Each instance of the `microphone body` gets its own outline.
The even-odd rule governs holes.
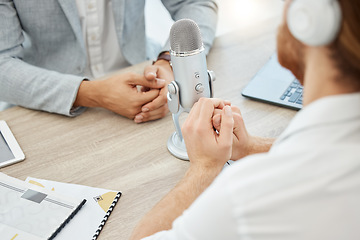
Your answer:
[[[179,120],[181,113],[185,112],[189,112],[192,107],[201,97],[205,97],[209,98],[213,96],[213,90],[212,83],[215,79],[213,72],[207,70],[206,57],[203,45],[201,38],[200,29],[194,21],[187,19],[183,19],[174,23],[170,32],[170,42],[171,48],[170,52],[171,58],[171,63],[173,70],[175,81],[172,81],[168,86],[168,92],[167,97],[169,110],[171,111],[176,131],[172,135],[168,140],[167,147],[171,154],[183,160],[189,160],[187,153],[185,144],[182,135]]]
[[[211,91],[210,87],[206,61],[206,56],[203,48],[194,51],[191,53],[181,53],[181,54],[171,51],[171,61],[173,69],[174,77],[175,81],[179,88],[180,102],[181,107],[187,110],[191,109],[195,102],[196,102],[202,97],[211,97]]]

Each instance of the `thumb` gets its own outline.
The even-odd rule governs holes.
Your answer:
[[[147,80],[144,76],[140,75],[136,75],[135,77],[130,80],[133,85],[139,85],[141,86],[150,88],[154,89],[159,89],[165,87],[166,82],[164,81],[166,80],[156,78],[152,80]]]
[[[158,68],[157,66],[151,65],[149,66],[147,66],[144,70],[144,75],[147,80],[155,80],[157,76]]]
[[[233,136],[233,131],[234,123],[232,110],[230,106],[225,106],[222,111],[221,116],[221,129],[219,135],[219,139],[221,143],[227,146],[232,146]]]

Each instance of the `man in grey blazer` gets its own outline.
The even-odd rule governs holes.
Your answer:
[[[144,14],[145,0],[0,0],[0,100],[9,104],[71,116],[75,116],[81,113],[85,107],[102,107],[129,118],[138,123],[161,118],[168,112],[166,101],[166,91],[167,82],[173,80],[172,70],[166,56],[166,51],[170,49],[168,43],[164,46],[157,46],[149,42],[145,34],[145,18]],[[130,65],[156,58],[159,53],[163,52],[160,58],[151,66],[146,67],[143,75],[135,74],[130,72],[118,75],[113,75],[106,79],[95,81],[88,81],[93,54],[102,47],[112,50],[100,38],[98,42],[99,46],[92,45],[89,33],[98,26],[100,21],[107,21],[109,13],[113,23],[113,27],[106,22],[101,26],[108,28],[105,32],[114,31],[117,53],[114,49],[114,54],[121,55],[122,61]],[[214,39],[217,17],[217,5],[215,0],[161,0],[174,20],[185,18],[190,18],[197,22],[200,27],[206,51],[208,52]],[[111,7],[110,13],[100,9],[95,13],[94,7],[104,4],[105,8]],[[136,85],[142,86],[146,91],[138,92]],[[82,10],[82,4],[88,4]],[[83,12],[85,20],[81,18]],[[118,68],[124,67],[119,64]],[[96,73],[92,77],[96,78]]]

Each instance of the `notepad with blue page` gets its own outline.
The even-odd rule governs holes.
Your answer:
[[[0,233],[1,239],[32,240],[38,240],[53,239],[69,222],[79,211],[85,203],[86,199],[79,199],[66,196],[66,197],[59,194],[9,176],[0,172]]]

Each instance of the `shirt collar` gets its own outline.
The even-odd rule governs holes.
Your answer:
[[[312,103],[300,110],[283,133],[280,136],[276,142],[280,142],[284,140],[297,132],[301,131],[305,129],[314,127],[318,125],[324,125],[338,122],[342,122],[353,119],[358,119],[360,125],[360,93],[354,93],[352,94],[348,94],[331,96],[322,98]]]

